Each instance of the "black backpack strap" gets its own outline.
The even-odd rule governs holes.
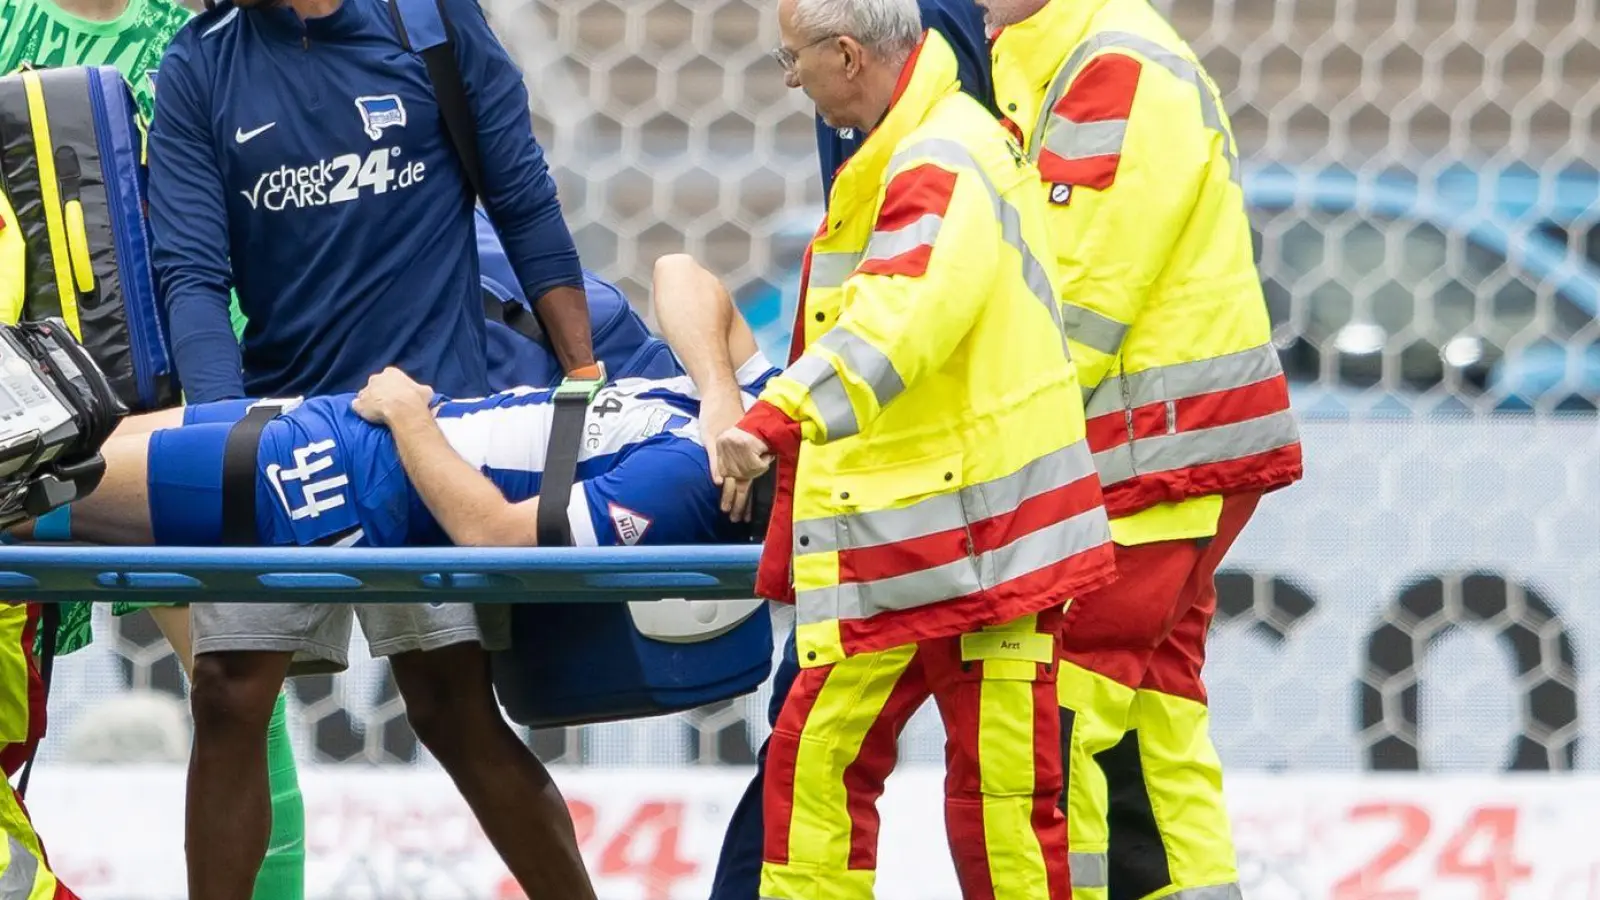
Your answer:
[[[455,53],[455,31],[444,11],[443,0],[388,0],[390,17],[403,46],[423,59],[446,130],[470,186],[480,201],[486,203],[485,178],[478,149],[476,122]],[[504,324],[533,341],[545,343],[546,333],[538,321],[537,313],[520,303],[484,292],[485,317]]]
[[[222,543],[227,546],[252,546],[259,543],[256,506],[257,460],[260,438],[266,424],[283,412],[286,404],[293,401],[263,402],[253,407],[230,429],[224,448],[222,483]]]
[[[476,196],[482,200],[485,196],[485,180],[478,148],[476,123],[455,53],[455,32],[444,12],[442,0],[391,0],[387,4],[391,18],[403,46],[421,56],[433,86],[435,98],[449,138],[454,146],[467,180]]]
[[[480,201],[485,201],[485,179],[477,143],[476,123],[455,54],[454,31],[444,11],[443,0],[389,0],[390,16],[403,46],[423,59],[444,124],[470,185]],[[566,546],[573,543],[567,514],[588,405],[605,382],[603,367],[600,379],[589,381],[565,380],[556,391],[551,435],[541,482],[537,532],[539,546]],[[484,303],[486,317],[501,322],[531,340],[544,344],[545,331],[540,325],[535,311],[513,301],[502,301],[485,292]]]
[[[40,629],[38,633],[39,655],[39,671],[44,697],[47,705],[53,674],[53,667],[61,625],[62,614],[59,602],[48,602],[42,604]],[[39,747],[36,743],[26,761],[18,782],[17,793],[25,799]]]
[[[513,300],[503,300],[491,291],[484,290],[482,294],[485,319],[498,322],[512,329],[524,337],[542,346],[548,346],[545,333],[536,315],[524,305]]]

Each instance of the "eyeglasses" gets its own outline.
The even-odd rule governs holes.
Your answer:
[[[840,36],[835,34],[826,34],[793,50],[781,46],[770,51],[770,55],[781,65],[786,73],[793,74],[798,61],[798,55],[804,50]]]

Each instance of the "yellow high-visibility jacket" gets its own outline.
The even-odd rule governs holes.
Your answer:
[[[1071,352],[1086,394],[1088,431],[1118,544],[1214,535],[1224,494],[1282,488],[1302,476],[1301,449],[1254,259],[1234,140],[1218,91],[1185,43],[1146,0],[1051,0],[1038,14],[1002,30],[991,47],[998,108],[1039,169],[1057,259]]]
[[[0,189],[0,322],[13,324],[20,320],[24,303],[25,265],[24,253],[25,247],[21,228],[4,191]]]
[[[1066,354],[1037,174],[1002,126],[958,86],[954,53],[938,34],[929,32],[908,63],[890,110],[834,181],[829,214],[807,252],[802,279],[802,353],[768,384],[740,427],[763,438],[780,461],[780,486],[759,578],[758,593],[795,602],[801,665],[823,665],[851,655],[974,630],[1047,608],[1109,580],[1114,570],[1108,523],[1085,437],[1080,387]],[[1048,662],[1048,645],[1010,647],[1019,657]]]

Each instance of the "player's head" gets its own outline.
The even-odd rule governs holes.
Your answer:
[[[892,99],[902,68],[923,34],[920,13],[916,0],[780,0],[778,11],[781,46],[772,52],[784,68],[786,84],[803,89],[824,121],[831,127],[870,130],[883,115]]]
[[[1016,24],[1029,18],[1045,7],[1050,0],[976,0],[978,6],[984,10],[985,24],[994,29]],[[1056,0],[1056,2],[1076,2],[1076,0]]]

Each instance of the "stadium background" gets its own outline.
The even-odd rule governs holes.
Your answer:
[[[1267,501],[1225,567],[1209,670],[1216,743],[1227,766],[1248,895],[1254,898],[1600,898],[1600,850],[1588,837],[1600,798],[1600,495],[1600,245],[1595,106],[1600,103],[1600,37],[1593,0],[1158,0],[1222,85],[1237,132],[1278,340],[1306,427],[1307,480]],[[689,249],[726,277],[772,353],[786,344],[797,262],[821,204],[810,107],[766,54],[778,41],[769,3],[728,0],[485,0],[493,22],[525,68],[537,118],[585,264],[620,282],[646,310],[649,265],[660,253]],[[88,897],[141,900],[181,896],[181,782],[188,737],[181,676],[144,616],[116,622],[100,611],[94,648],[61,661],[32,802],[64,875]],[[313,898],[517,897],[442,774],[407,729],[387,670],[363,657],[345,676],[301,679],[291,689],[291,716],[308,808]],[[766,693],[674,718],[530,735],[535,748],[559,769],[605,899],[703,897],[723,824],[765,734]],[[928,709],[910,725],[886,800],[882,898],[954,898],[939,819],[939,721]]]

